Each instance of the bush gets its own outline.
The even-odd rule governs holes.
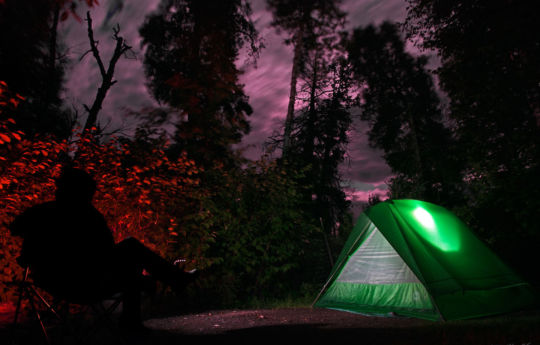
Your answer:
[[[15,130],[16,121],[9,117],[9,111],[23,101],[22,97],[9,94],[5,83],[0,83],[0,216],[0,241],[2,248],[0,259],[0,291],[1,301],[13,300],[15,291],[7,282],[21,274],[21,267],[15,262],[20,250],[21,240],[10,235],[8,227],[11,221],[26,208],[53,199],[55,187],[54,182],[64,164],[71,164],[92,173],[99,187],[94,200],[95,207],[103,213],[117,242],[129,236],[136,237],[148,246],[162,255],[171,257],[182,256],[193,258],[203,258],[208,239],[203,229],[187,225],[179,220],[187,218],[183,201],[193,200],[199,185],[199,169],[184,155],[170,161],[165,154],[167,144],[162,140],[156,142],[144,152],[140,148],[134,152],[131,148],[138,148],[135,142],[122,142],[112,139],[105,143],[89,133],[73,136],[73,141],[59,140],[53,137],[26,138],[23,132]],[[149,140],[139,136],[138,141]]]

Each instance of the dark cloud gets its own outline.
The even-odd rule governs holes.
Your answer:
[[[348,27],[351,28],[358,26],[365,26],[371,24],[378,25],[385,21],[400,22],[404,20],[406,16],[406,0],[350,0],[348,1],[344,1],[342,8],[348,13]]]
[[[253,12],[252,17],[267,47],[262,51],[256,67],[245,58],[241,58],[238,63],[239,67],[243,72],[241,79],[254,111],[250,119],[252,129],[250,134],[245,136],[241,146],[246,148],[246,157],[256,160],[262,153],[263,144],[274,132],[282,130],[288,101],[292,56],[292,48],[283,44],[284,36],[277,34],[274,28],[270,27],[271,15],[267,10],[264,0],[251,0]],[[96,39],[100,41],[99,48],[104,61],[108,62],[114,47],[111,28],[117,23],[121,24],[121,34],[134,49],[134,54],[128,59],[122,59],[118,62],[114,78],[119,81],[111,88],[103,105],[101,116],[104,123],[110,119],[111,127],[130,126],[131,119],[123,116],[126,109],[136,110],[156,104],[146,89],[142,61],[144,53],[140,46],[141,39],[137,31],[144,21],[146,15],[158,7],[160,0],[135,1],[121,0],[104,1],[91,12],[94,23]],[[358,121],[355,129],[351,133],[351,142],[349,146],[349,158],[341,169],[350,199],[357,201],[365,201],[370,193],[380,195],[385,194],[386,188],[385,181],[391,173],[381,157],[381,153],[369,147],[365,133],[366,125]],[[62,28],[70,58],[73,62],[68,74],[65,97],[82,111],[81,104],[91,104],[101,80],[94,58],[89,54],[82,61],[78,60],[89,48],[85,22],[80,23],[69,19]],[[406,2],[402,0],[345,0],[342,7],[348,14],[348,29],[373,23],[378,24],[385,20],[402,21],[406,14]],[[107,13],[112,14],[105,23]]]
[[[353,181],[362,181],[368,183],[380,183],[392,173],[382,157],[383,152],[380,150],[375,150],[369,146],[367,133],[368,127],[367,123],[356,118],[353,124],[353,128],[349,134],[348,157],[347,161],[342,167],[342,173],[344,177]]]

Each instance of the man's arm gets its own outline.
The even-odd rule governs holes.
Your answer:
[[[10,223],[8,227],[10,230],[12,236],[15,236],[25,238],[31,235],[35,234],[36,230],[43,228],[45,219],[54,211],[54,204],[51,202],[48,202],[36,205],[35,205],[27,209],[20,214]]]
[[[104,247],[108,247],[112,248],[115,244],[114,238],[112,232],[112,231],[108,226],[106,221],[104,217],[98,210],[94,208],[96,213],[96,217],[98,220],[98,225],[96,231],[98,231],[99,232],[100,242]]]

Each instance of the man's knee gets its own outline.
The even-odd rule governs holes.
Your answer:
[[[118,259],[123,260],[130,260],[136,257],[141,255],[144,251],[145,246],[138,240],[135,238],[131,237],[123,240],[117,244],[115,252]]]
[[[129,237],[125,239],[118,243],[118,246],[127,247],[139,247],[144,246],[139,240],[133,237]]]

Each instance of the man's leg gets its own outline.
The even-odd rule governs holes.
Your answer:
[[[122,314],[120,320],[120,325],[125,328],[135,328],[141,326],[141,299],[142,275],[143,267],[135,261],[130,261],[120,255],[121,251],[120,251],[114,255],[115,260],[112,264],[113,268],[110,272],[111,276],[110,280],[113,281],[114,288],[120,290],[122,294]]]
[[[124,266],[132,268],[137,271],[138,276],[142,277],[142,269],[145,269],[154,279],[159,280],[169,285],[174,289],[183,289],[189,282],[193,280],[194,276],[184,271],[166,260],[151,250],[135,238],[128,238],[117,244],[115,254],[117,258]]]
[[[178,267],[172,264],[151,250],[135,238],[128,238],[117,244],[113,255],[115,263],[113,264],[118,265],[116,271],[118,275],[115,279],[120,280],[119,285],[121,286],[123,294],[123,310],[121,322],[126,328],[142,326],[141,321],[141,291],[143,287],[143,269],[147,271],[154,279],[159,280],[169,285],[176,291],[181,291],[188,283],[194,279],[194,275],[185,272]]]

